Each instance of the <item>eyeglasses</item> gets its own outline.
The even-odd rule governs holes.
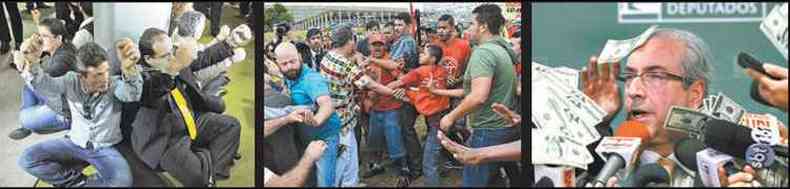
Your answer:
[[[38,33],[39,37],[44,38],[53,38],[56,36],[47,34],[39,33]]]
[[[685,78],[681,76],[666,72],[645,72],[640,74],[630,73],[623,73],[617,77],[617,81],[624,82],[627,87],[632,83],[635,78],[641,78],[642,85],[650,88],[659,87],[667,81],[672,80],[685,81]]]
[[[168,58],[174,55],[173,54],[172,52],[168,52],[164,54],[159,56],[155,56],[152,58],[157,59]]]

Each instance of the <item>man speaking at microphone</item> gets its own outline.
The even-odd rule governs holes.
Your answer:
[[[599,127],[606,127],[610,125],[613,118],[622,108],[624,100],[627,120],[641,122],[648,127],[650,141],[644,141],[644,149],[636,160],[639,165],[657,163],[667,167],[672,167],[669,182],[663,184],[673,187],[693,187],[695,171],[680,164],[673,151],[676,141],[686,137],[683,133],[669,132],[664,126],[664,122],[673,105],[695,109],[701,105],[709,90],[711,74],[712,57],[705,42],[694,34],[683,30],[667,28],[658,28],[642,46],[636,48],[627,58],[627,63],[621,72],[619,63],[598,64],[597,57],[591,57],[586,70],[581,73],[584,92],[608,113]],[[780,177],[787,179],[787,175],[757,175],[752,167],[744,166],[739,172],[722,179],[722,186],[760,186],[753,178]],[[608,187],[619,186],[622,178],[612,177],[607,183]],[[624,98],[619,95],[618,80],[624,84]]]

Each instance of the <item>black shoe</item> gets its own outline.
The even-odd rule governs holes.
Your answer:
[[[384,172],[385,171],[385,167],[382,165],[378,163],[370,163],[368,166],[368,168],[367,172],[363,174],[363,178],[368,178],[379,174]]]
[[[401,168],[400,173],[398,177],[397,187],[407,187],[410,185],[411,181],[416,180],[416,178],[412,177],[410,173],[409,169],[404,167],[405,168]]]
[[[236,153],[233,158],[234,160],[238,160],[242,158],[242,155],[240,153]]]
[[[211,157],[210,153],[211,152],[206,149],[198,148],[200,149],[195,149],[195,153],[198,157],[200,160],[203,167],[203,171],[204,175],[202,176],[206,179],[205,183],[207,187],[214,187],[216,182],[215,181],[215,175],[214,166]]]
[[[24,139],[25,138],[32,134],[32,132],[30,129],[22,127],[16,129],[9,134],[9,138],[16,140]]]

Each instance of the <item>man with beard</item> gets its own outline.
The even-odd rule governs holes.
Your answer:
[[[315,140],[323,140],[326,144],[326,150],[317,163],[317,187],[328,187],[335,186],[335,174],[338,149],[340,126],[340,118],[335,114],[327,80],[318,73],[306,67],[294,45],[290,43],[281,43],[275,50],[277,64],[280,70],[286,76],[286,84],[290,92],[291,100],[294,105],[309,105],[318,104],[318,110],[313,117],[312,112],[308,111],[303,111],[304,115],[299,122],[305,123],[309,127],[302,127],[302,133],[306,134],[306,140],[310,141]],[[272,121],[284,121],[289,117],[287,116]]]
[[[470,56],[468,64],[463,77],[463,87],[465,96],[458,106],[440,120],[440,130],[447,131],[459,119],[469,114],[469,125],[473,131],[468,141],[468,145],[473,148],[497,145],[515,140],[518,132],[519,127],[510,127],[505,119],[498,116],[489,107],[495,103],[499,103],[509,108],[514,107],[514,99],[516,88],[516,79],[513,64],[516,55],[512,50],[511,44],[499,35],[505,21],[500,6],[491,4],[477,6],[472,12],[472,24],[468,30],[472,35],[469,40],[478,44]],[[492,174],[502,166],[511,166],[515,163],[499,164],[486,163],[478,165],[465,165],[463,173],[463,186],[485,186],[493,179]]]

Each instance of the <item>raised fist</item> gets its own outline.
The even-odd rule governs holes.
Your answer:
[[[20,45],[20,49],[24,55],[25,59],[26,60],[30,63],[39,63],[41,55],[42,55],[43,51],[43,41],[40,37],[39,35],[34,33],[31,37],[27,39]]]
[[[226,39],[225,40],[231,47],[235,48],[240,47],[246,44],[252,40],[252,32],[250,28],[245,24],[243,24],[238,26],[232,30],[230,36]]]
[[[220,32],[216,35],[215,39],[219,41],[222,41],[228,38],[230,34],[230,29],[227,25],[224,25],[220,28]]]
[[[121,62],[121,67],[123,74],[129,76],[138,74],[138,71],[136,65],[140,58],[140,53],[138,48],[132,40],[128,38],[124,38],[116,42],[116,50],[117,56]]]

